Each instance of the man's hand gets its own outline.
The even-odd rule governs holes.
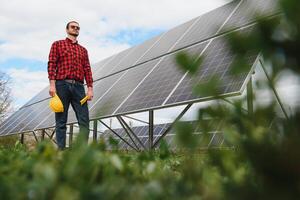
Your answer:
[[[89,96],[88,101],[91,101],[93,98],[93,88],[92,87],[88,87],[87,97],[88,96]]]
[[[54,96],[56,92],[55,81],[56,80],[50,80],[50,86],[49,90],[49,94],[52,98]]]

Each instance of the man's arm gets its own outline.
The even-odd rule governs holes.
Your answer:
[[[48,66],[48,76],[50,84],[49,92],[50,96],[54,96],[56,92],[55,81],[57,66],[58,55],[57,44],[58,43],[54,42],[51,47],[49,55]]]
[[[91,69],[89,60],[88,56],[88,52],[86,51],[85,59],[84,74],[88,89],[87,96],[88,94],[89,98],[88,100],[92,100],[93,96],[93,81]]]

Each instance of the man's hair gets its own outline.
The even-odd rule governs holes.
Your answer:
[[[75,21],[71,21],[67,23],[66,28],[67,30],[69,27],[70,23],[77,23],[79,26],[79,23]]]

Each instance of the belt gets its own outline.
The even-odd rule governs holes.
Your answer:
[[[79,84],[84,84],[82,82],[72,79],[64,79],[64,81],[72,84],[78,83]]]

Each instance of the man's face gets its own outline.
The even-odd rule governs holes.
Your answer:
[[[76,22],[71,22],[68,27],[66,31],[67,33],[67,34],[77,37],[79,35],[79,31],[80,29],[79,24],[75,23]]]

